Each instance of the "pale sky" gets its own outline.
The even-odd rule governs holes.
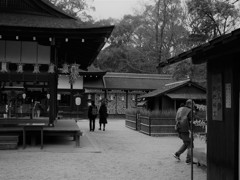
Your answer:
[[[138,8],[142,1],[148,1],[146,0],[94,0],[93,5],[95,6],[96,10],[93,16],[97,18],[98,19],[106,19],[110,17],[113,18],[120,19],[126,14],[132,14],[135,8]]]

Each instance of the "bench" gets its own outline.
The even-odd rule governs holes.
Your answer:
[[[9,136],[5,135],[0,135],[0,150],[1,150],[17,149],[18,147],[18,138],[19,138],[18,136],[8,135]]]
[[[18,136],[16,137],[22,136],[23,138],[23,148],[25,148],[26,137],[26,127],[29,127],[29,125],[34,124],[48,124],[48,119],[35,119],[17,118],[0,118],[0,135],[5,136]]]

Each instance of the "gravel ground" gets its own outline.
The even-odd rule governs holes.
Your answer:
[[[185,180],[191,180],[191,165],[185,164],[185,159],[186,153],[181,156],[182,160],[178,162],[173,158],[172,153],[178,149],[182,142],[176,137],[151,137],[125,127],[125,120],[109,120],[105,131],[98,130],[98,121],[96,121],[96,129],[93,133],[89,131],[87,120],[82,120],[77,122],[84,134],[80,140],[80,148],[75,148],[75,142],[70,139],[51,139],[45,140],[44,150],[41,150],[39,145],[33,147],[29,146],[23,150],[20,145],[19,150],[0,150],[0,180],[96,180]],[[207,172],[206,167],[199,167],[194,164],[194,180],[206,180]],[[203,142],[195,141],[195,147],[201,147]]]

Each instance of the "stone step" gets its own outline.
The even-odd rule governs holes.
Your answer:
[[[18,143],[16,142],[2,142],[4,143],[0,142],[0,150],[6,150],[13,149],[17,149],[18,147]]]
[[[19,137],[17,136],[5,135],[1,135],[0,138],[0,150],[16,149],[18,148],[18,143]]]

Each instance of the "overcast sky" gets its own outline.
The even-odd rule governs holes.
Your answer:
[[[134,9],[138,8],[140,4],[144,1],[148,1],[146,0],[94,0],[93,5],[95,6],[96,10],[94,14],[94,16],[98,19],[106,19],[112,17],[110,18],[115,18],[119,19],[123,17],[125,14],[129,14],[133,13]]]

